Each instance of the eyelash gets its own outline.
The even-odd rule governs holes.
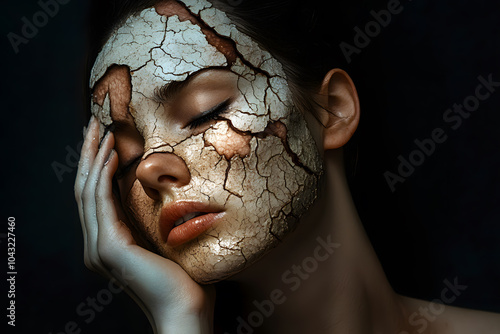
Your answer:
[[[139,157],[138,157],[127,163],[121,168],[118,169],[115,175],[117,179],[121,179],[121,178],[125,177],[125,174],[128,173],[133,166],[139,163],[142,158],[140,155]]]
[[[229,108],[230,102],[231,101],[227,100],[209,110],[204,112],[199,116],[195,119],[190,122],[186,127],[189,127],[190,129],[194,129],[208,122],[216,119],[221,115],[226,112]]]
[[[215,119],[224,113],[229,109],[230,102],[231,101],[227,100],[207,111],[203,112],[200,116],[189,123],[186,127],[189,127],[190,129],[194,129],[210,121]],[[117,179],[123,178],[127,172],[143,158],[141,157],[137,157],[123,166],[122,168],[119,168],[115,175]]]

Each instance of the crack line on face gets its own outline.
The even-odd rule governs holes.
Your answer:
[[[243,198],[243,195],[238,194],[234,192],[227,188],[227,184],[228,178],[232,163],[230,159],[228,162],[228,164],[225,173],[225,178],[223,186],[223,189],[230,193],[231,194],[237,197],[242,198]]]
[[[233,125],[231,120],[221,117],[221,120],[225,121],[231,129],[242,136],[249,135],[260,139],[264,139],[271,135],[276,137],[280,139],[287,153],[290,157],[296,166],[300,167],[307,173],[311,175],[317,175],[312,170],[301,162],[300,159],[296,153],[292,151],[289,145],[286,137],[287,135],[287,130],[286,132],[283,137],[282,137],[277,134],[271,132],[272,130],[267,128],[276,124],[281,124],[286,130],[286,127],[281,120],[274,121],[270,121],[265,131],[256,133],[249,131],[242,131],[238,129]]]
[[[187,5],[181,2],[173,0],[169,0],[157,4],[154,8],[155,8],[157,14],[167,18],[167,20],[172,17],[176,17],[181,22],[189,22],[193,25],[198,27],[205,36],[207,42],[219,51],[226,59],[228,66],[235,62],[235,52],[232,50],[228,40],[218,35],[214,28],[211,27],[201,20],[199,16],[194,14],[187,6]]]
[[[271,219],[271,223],[269,227],[269,234],[273,237],[279,242],[282,243],[282,241],[272,230],[274,225],[274,221],[272,220]]]
[[[242,95],[235,104],[241,109],[229,114],[233,119],[217,119],[215,123],[222,121],[223,132],[217,131],[215,124],[206,129],[202,127],[194,131],[175,131],[176,135],[170,137],[171,128],[169,109],[164,109],[167,120],[161,118],[163,114],[160,103],[155,107],[145,95],[150,95],[148,88],[134,96],[149,108],[146,120],[141,119],[143,107],[137,113],[129,102],[136,127],[154,151],[170,146],[171,152],[182,158],[193,175],[193,182],[179,190],[179,197],[200,199],[251,212],[252,218],[248,218],[238,211],[239,222],[228,224],[247,232],[244,236],[239,232],[225,234],[226,230],[216,233],[217,243],[202,236],[196,239],[199,248],[183,248],[194,260],[188,264],[208,274],[207,266],[200,262],[208,262],[202,252],[211,251],[219,245],[222,254],[231,254],[227,257],[216,255],[213,263],[225,269],[228,264],[246,267],[249,261],[255,261],[255,253],[249,246],[253,238],[265,236],[268,245],[279,243],[292,224],[288,219],[295,219],[307,205],[296,199],[288,199],[302,194],[307,187],[318,182],[318,174],[308,177],[298,164],[294,165],[294,156],[285,149],[288,145],[299,154],[295,157],[309,163],[310,157],[304,154],[308,143],[302,134],[297,135],[300,128],[294,119],[288,116],[292,104],[284,76],[280,70],[276,71],[272,62],[265,63],[272,58],[267,52],[264,56],[257,52],[247,51],[249,46],[243,36],[231,32],[232,40],[252,63],[270,71],[272,77],[257,73],[258,69],[248,64],[239,51],[236,63],[228,70],[236,75],[239,85],[232,90]],[[148,16],[143,16],[148,26],[155,29],[153,44],[143,43],[141,56],[130,67],[147,68],[134,75],[135,90],[146,89],[151,82],[164,83],[183,79],[179,77],[194,75],[193,71],[186,71],[178,76],[177,71],[182,72],[198,63],[189,57],[198,57],[200,52],[190,51],[194,46],[179,42],[181,49],[186,48],[187,59],[181,63],[172,49],[167,49],[171,32],[182,26],[182,32],[198,30],[183,26],[154,24],[157,20],[148,20]],[[230,159],[232,149],[240,147],[240,140],[236,134],[252,138],[243,138],[241,147],[245,148],[246,140],[249,139],[249,154],[234,154]],[[227,142],[232,144],[219,150],[229,154],[218,154],[216,147]],[[144,34],[135,33],[127,36],[145,40]],[[205,166],[196,162],[198,157],[210,162]],[[214,14],[207,12],[202,15],[209,23],[215,18],[204,16]],[[130,51],[139,44],[132,42],[125,47]],[[251,234],[250,224],[255,224],[259,231]],[[197,72],[215,67],[199,65]],[[316,193],[309,192],[303,198],[315,198]],[[224,64],[224,57],[217,53],[220,63]],[[144,233],[150,233],[152,229],[144,228]],[[197,39],[206,44],[198,33]],[[227,70],[229,65],[217,67]],[[162,42],[158,46],[156,41],[160,40],[163,35]],[[206,139],[213,140],[208,147]],[[215,29],[219,29],[221,25],[215,24]],[[140,124],[138,128],[134,114]],[[141,213],[135,213],[138,220]],[[253,210],[254,206],[263,210]],[[164,64],[159,57],[166,59]],[[204,138],[200,142],[200,133]],[[240,191],[244,196],[237,196]]]
[[[97,105],[103,110],[105,106],[104,104],[107,99],[109,100],[109,116],[113,123],[113,111],[118,112],[115,108],[122,109],[119,107],[123,107],[127,110],[119,110],[124,114],[120,116],[125,118],[130,115],[133,119],[133,116],[130,111],[130,102],[132,98],[132,81],[129,67],[125,65],[112,64],[108,68],[105,73],[95,84],[91,91],[91,100],[93,105]],[[112,86],[118,84],[118,87],[113,88],[119,90],[123,83],[126,85],[126,93],[125,100],[122,100],[123,96],[119,93],[117,97],[111,90]],[[125,77],[123,77],[123,70],[127,71]],[[106,85],[103,91],[101,85]],[[121,80],[125,81],[120,84]]]
[[[209,233],[207,233],[207,236],[211,237],[217,240],[218,245],[220,248],[232,251],[242,251],[240,244],[245,240],[242,238],[238,239],[240,240],[235,241],[235,246],[237,246],[233,248],[223,245],[222,242],[223,242],[221,237],[220,236],[219,232],[215,231],[212,231],[217,235],[213,235]],[[232,238],[236,237],[235,236],[228,232],[226,233]]]
[[[153,50],[157,49],[161,49],[163,45],[166,40],[167,32],[167,22],[163,22],[163,23],[165,27],[163,31],[163,35],[161,43],[157,46],[152,48],[149,50],[150,58],[145,64],[132,71],[132,73],[139,71],[141,69],[146,66],[152,61],[154,62],[153,57]],[[145,23],[153,30],[153,27],[151,23],[143,17],[141,16],[142,21]],[[134,36],[133,31],[134,30],[130,30],[129,33],[133,36]],[[135,42],[135,38],[134,37],[134,42]]]
[[[268,72],[254,65],[245,58],[238,49],[237,46],[236,41],[231,38],[227,36],[224,36],[217,32],[214,27],[212,27],[204,21],[201,17],[201,13],[203,10],[199,14],[195,14],[188,8],[186,4],[180,2],[181,5],[189,12],[191,16],[195,18],[197,22],[196,22],[201,28],[211,32],[221,40],[231,44],[232,51],[234,51],[237,59],[238,57],[244,65],[251,69],[256,73],[264,74],[268,79],[275,77]],[[236,60],[228,59],[227,55],[222,51],[214,45],[221,53],[225,55],[228,63],[228,67],[232,67]],[[270,59],[264,60],[263,64]],[[207,38],[208,42],[208,36],[204,33]]]

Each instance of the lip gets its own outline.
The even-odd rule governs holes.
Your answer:
[[[174,247],[179,246],[187,242],[196,238],[210,228],[214,223],[225,215],[225,212],[220,208],[208,205],[200,202],[180,201],[167,205],[162,209],[159,222],[161,236],[168,246]],[[178,226],[174,226],[175,222],[189,214],[203,211],[204,214],[197,217],[193,218]]]

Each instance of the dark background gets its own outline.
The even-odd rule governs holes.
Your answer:
[[[351,155],[358,158],[348,169],[354,196],[365,226],[390,280],[397,292],[423,299],[439,298],[444,279],[457,280],[469,287],[452,305],[500,312],[500,179],[500,134],[500,90],[487,100],[454,132],[442,119],[445,111],[474,93],[480,75],[500,81],[500,27],[497,23],[500,5],[490,1],[420,1],[402,1],[404,8],[359,55],[353,55],[351,64],[339,64],[351,73],[360,93],[362,108],[362,120],[359,131],[350,147]],[[72,153],[78,151],[85,119],[83,91],[86,59],[85,38],[87,2],[74,0],[60,6],[58,13],[15,53],[6,35],[11,32],[21,35],[24,16],[30,20],[42,7],[34,0],[7,3],[2,12],[2,115],[1,121],[2,171],[0,250],[2,254],[2,282],[5,282],[7,217],[16,217],[17,312],[15,333],[60,333],[69,321],[75,321],[84,333],[147,333],[150,329],[147,321],[137,306],[123,293],[119,294],[88,324],[76,312],[77,306],[108,286],[106,281],[84,267],[82,238],[73,191],[76,160]],[[384,172],[397,170],[399,154],[406,157],[416,148],[414,140],[427,138],[436,127],[443,127],[449,139],[392,193],[384,179]],[[360,1],[355,9],[346,11],[345,18],[350,23],[341,34],[346,42],[353,44],[354,26],[362,28],[371,20],[370,11],[386,9],[386,1]],[[335,36],[323,52],[338,51],[338,37],[331,13],[325,4],[313,17],[316,23],[310,33]],[[67,166],[67,172],[58,177],[53,168],[55,162]],[[7,307],[5,290],[0,292],[3,310]]]

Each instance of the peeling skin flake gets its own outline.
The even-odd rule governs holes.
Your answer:
[[[157,252],[181,265],[192,278],[201,283],[208,283],[224,279],[244,269],[264,255],[292,231],[298,219],[313,203],[322,169],[322,160],[302,114],[293,106],[291,94],[281,64],[249,37],[239,32],[226,15],[205,1],[187,0],[183,2],[165,1],[130,18],[113,33],[99,55],[92,71],[90,84],[94,93],[92,113],[105,125],[118,122],[124,130],[115,130],[118,155],[126,161],[128,156],[142,156],[140,165],[158,156],[175,158],[176,164],[185,166],[189,174],[189,183],[160,190],[158,196],[149,197],[132,169],[118,180],[123,205],[131,223],[140,231]],[[200,236],[177,247],[169,247],[161,235],[158,222],[161,209],[167,204],[178,201],[195,201],[224,208],[226,215]],[[221,104],[228,105],[214,119],[193,127],[189,124],[203,113]],[[161,165],[165,173],[169,173],[169,165]]]

